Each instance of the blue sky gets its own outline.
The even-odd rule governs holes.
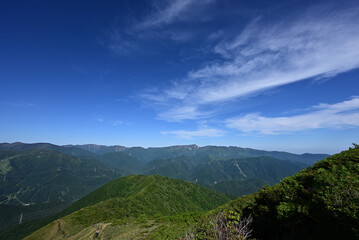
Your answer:
[[[82,1],[10,0],[0,2],[0,112],[0,142],[50,142],[56,144],[97,144],[151,147],[184,144],[237,146],[299,153],[310,152],[334,153],[348,148],[352,142],[359,142],[359,1],[272,1],[206,0]]]

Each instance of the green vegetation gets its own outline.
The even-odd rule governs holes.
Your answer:
[[[72,203],[98,187],[114,179],[125,175],[142,173],[148,175],[156,174],[195,183],[217,191],[235,196],[240,196],[254,192],[264,185],[277,183],[283,178],[295,173],[307,165],[302,163],[310,163],[319,159],[325,155],[306,154],[300,155],[279,152],[271,152],[235,147],[218,147],[214,146],[200,147],[192,145],[145,149],[140,147],[128,148],[120,146],[83,145],[73,146],[59,146],[47,143],[24,144],[20,143],[2,143],[0,147],[0,208],[2,212],[0,219],[0,231],[10,227],[18,222],[20,214],[24,212],[23,219],[24,223],[20,226],[16,226],[4,232],[0,236],[9,236],[16,232],[23,236],[54,220],[86,206],[90,206],[97,201],[84,200],[77,202],[65,211],[60,212]],[[156,231],[167,228],[168,224],[160,227]],[[275,156],[283,160],[276,159],[267,156]],[[42,221],[32,221],[40,218]],[[107,195],[100,193],[102,197]],[[123,187],[127,184],[122,182]],[[128,189],[124,188],[125,193]],[[112,192],[111,188],[108,192]]]
[[[246,180],[240,181],[241,180],[224,181],[214,184],[210,186],[210,189],[220,192],[235,196],[241,196],[250,194],[255,192],[259,189],[269,183],[264,181],[259,178],[255,178],[253,179]]]
[[[5,175],[11,170],[10,161],[7,159],[3,160],[1,160],[0,163],[0,173],[3,175]]]
[[[230,202],[228,197],[193,184],[164,177],[136,175],[124,177],[111,182],[84,197],[64,211],[68,215],[58,219],[30,235],[25,239],[83,239],[94,238],[96,229],[100,229],[99,238],[104,239],[174,239],[184,237],[191,239],[248,239],[248,237],[258,239],[359,239],[359,148],[355,147],[325,159],[291,177],[286,178],[276,185],[264,187],[259,192],[242,197]],[[228,187],[235,183],[229,182]]]
[[[111,232],[115,233],[119,231],[115,226],[121,226],[120,229],[125,225],[130,225],[141,230],[138,234],[143,233],[143,229],[146,229],[148,235],[155,236],[164,234],[173,237],[181,235],[187,230],[187,226],[196,222],[200,214],[197,213],[213,209],[229,201],[230,197],[190,183],[156,175],[152,176],[134,175],[114,180],[81,199],[65,211],[71,212],[77,209],[81,209],[58,220],[60,222],[62,231],[53,231],[56,226],[54,222],[32,234],[28,239],[45,239],[49,236],[54,239],[64,237],[70,238],[79,234],[82,236],[87,236],[88,232],[94,230],[92,225],[102,222],[104,226],[109,227],[106,233],[107,235],[111,225]],[[85,229],[89,229],[87,230],[81,233]]]
[[[283,178],[294,174],[305,167],[304,164],[276,159],[271,157],[259,157],[243,158],[219,161],[202,159],[197,163],[189,157],[180,157],[172,159],[159,159],[151,161],[147,163],[145,169],[149,169],[144,173],[149,175],[156,174],[173,178],[194,182],[219,192],[239,196],[255,192],[261,187],[267,184],[273,184],[277,183]]]
[[[198,159],[206,158],[217,161],[234,159],[239,158],[255,157],[266,156],[276,158],[281,160],[292,161],[302,163],[308,166],[316,162],[317,161],[329,156],[330,155],[324,154],[301,154],[301,155],[284,152],[272,151],[266,151],[253,149],[249,148],[216,146],[211,146],[199,147],[196,145],[185,145],[181,146],[175,146],[159,148],[147,148],[147,149],[139,147],[125,148],[121,151],[138,159],[143,162],[147,162],[151,161],[155,159],[164,159],[180,157],[190,157]]]
[[[96,155],[93,152],[82,149],[77,147],[71,146],[60,146],[48,143],[42,143],[26,144],[19,142],[8,144],[10,143],[0,143],[0,150],[15,151],[27,151],[36,150],[51,151],[55,151],[74,156],[88,157],[92,157]]]
[[[45,218],[63,210],[76,200],[100,186],[111,180],[123,175],[126,172],[117,168],[108,167],[98,160],[92,159],[85,159],[78,157],[67,155],[56,151],[40,150],[14,151],[15,150],[4,150],[0,152],[0,207],[1,211],[0,222],[0,230],[3,230],[19,222],[19,216],[23,212],[23,221]]]
[[[212,209],[230,200],[229,197],[194,184],[155,175],[151,176],[136,175],[132,175],[115,180],[98,189],[77,202],[74,206],[92,205],[87,208],[83,208],[75,214],[71,216],[75,223],[85,224],[109,220],[136,217],[143,215],[150,216],[164,216],[176,214],[183,212],[203,211]]]
[[[55,151],[35,150],[27,151],[0,151],[0,159],[4,159],[4,164],[2,169],[7,169],[5,174],[2,170],[0,185],[0,195],[1,203],[6,204],[18,203],[22,205],[27,204],[66,202],[71,202],[79,198],[110,180],[120,176],[125,172],[121,170],[109,168],[98,160],[92,159],[84,159],[60,153]]]
[[[28,206],[14,205],[10,205],[0,204],[0,220],[2,224],[2,228],[8,228],[0,233],[0,239],[21,239],[40,228],[55,220],[63,215],[57,213],[69,206],[70,203],[66,203],[62,204],[36,204]],[[23,213],[23,224],[19,224],[18,225],[21,213]]]
[[[109,166],[125,169],[133,173],[137,173],[141,171],[144,165],[144,163],[137,159],[129,155],[122,152],[109,152],[111,153],[106,153],[98,157],[101,161]]]
[[[325,159],[293,176],[285,179],[275,186],[264,188],[257,193],[244,197],[238,199],[218,209],[217,214],[221,211],[233,211],[243,219],[250,216],[254,218],[251,227],[253,229],[252,237],[259,239],[359,239],[359,148],[353,148]],[[208,226],[204,225],[196,231],[206,236]]]

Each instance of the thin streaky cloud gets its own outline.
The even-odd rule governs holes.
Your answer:
[[[162,26],[170,24],[177,21],[182,20],[186,16],[186,12],[188,12],[192,10],[194,6],[199,5],[205,5],[214,1],[215,0],[175,0],[167,2],[169,3],[164,7],[158,7],[154,13],[149,16],[143,21],[137,24],[136,28],[153,28]]]
[[[33,103],[31,102],[27,102],[5,101],[0,101],[0,106],[2,106],[12,108],[28,108],[43,109],[44,107],[42,105]]]
[[[197,109],[205,106],[232,101],[239,98],[292,83],[312,78],[319,79],[331,77],[359,67],[359,50],[358,46],[359,38],[359,9],[355,8],[343,10],[325,10],[316,12],[317,8],[308,11],[292,19],[283,19],[272,23],[263,18],[259,18],[252,22],[236,37],[231,40],[221,41],[213,50],[225,57],[223,61],[219,59],[215,64],[208,64],[202,68],[192,71],[181,81],[162,91],[157,97],[165,102],[171,102],[167,110],[159,114],[166,117],[166,112],[174,111],[171,106],[177,107],[182,106],[185,110],[187,105]],[[181,113],[176,120],[181,120]]]
[[[95,119],[96,122],[100,122],[101,123],[105,121],[106,120],[102,117],[99,117]]]
[[[112,126],[117,126],[122,125],[125,123],[123,121],[119,120],[113,120],[112,122],[111,120]]]
[[[98,42],[116,54],[121,55],[129,55],[130,53],[143,54],[142,50],[142,44],[149,40],[155,40],[159,41],[166,40],[171,40],[175,42],[186,42],[196,36],[196,31],[190,30],[187,27],[186,30],[181,30],[174,28],[170,28],[169,25],[181,22],[189,22],[195,18],[196,20],[209,17],[209,13],[204,11],[204,7],[217,0],[175,0],[171,1],[159,0],[153,0],[152,3],[153,12],[145,17],[141,20],[137,20],[131,19],[131,23],[124,27],[113,27],[105,34],[107,40]]]
[[[199,111],[196,106],[185,106],[183,107],[179,106],[176,108],[174,108],[168,111],[161,113],[158,115],[158,119],[165,120],[171,122],[179,122],[184,119],[193,119],[191,120],[202,119],[207,118],[213,114],[211,111]]]
[[[199,128],[201,129],[190,131],[192,130],[182,130],[170,131],[166,131],[160,132],[164,135],[173,135],[178,138],[187,139],[191,139],[201,137],[219,137],[224,136],[224,132],[220,130],[213,128],[209,128],[205,127],[207,128]]]
[[[266,117],[256,113],[247,114],[243,116],[232,118],[225,121],[228,128],[233,128],[245,133],[256,132],[262,134],[270,134],[268,135],[276,134],[289,133],[308,130],[327,128],[359,127],[359,97],[353,97],[352,99],[334,104],[322,104],[312,107],[313,110],[308,113],[284,117]]]
[[[113,28],[106,34],[108,35],[109,43],[107,44],[101,42],[102,45],[104,45],[113,52],[120,55],[123,54],[127,54],[138,51],[138,47],[136,44],[136,40],[130,38],[128,34],[123,33],[123,29]],[[131,39],[129,41],[128,37],[129,38]]]

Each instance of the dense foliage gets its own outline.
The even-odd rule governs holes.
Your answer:
[[[215,192],[197,185],[156,175],[150,176],[134,175],[115,180],[109,183],[83,198],[78,203],[87,202],[90,207],[82,209],[70,217],[80,223],[89,223],[101,221],[131,217],[139,217],[140,215],[153,216],[163,216],[177,214],[183,212],[192,212],[210,210],[230,200],[228,196]],[[93,205],[96,201],[98,204]]]
[[[181,223],[175,228],[182,229],[186,221],[193,221],[196,217],[195,212],[204,212],[215,208],[229,201],[229,197],[223,194],[218,193],[191,183],[160,176],[153,176],[133,175],[114,180],[81,199],[67,210],[71,212],[75,209],[81,209],[65,217],[60,220],[63,226],[64,234],[68,237],[75,235],[82,229],[90,227],[95,223],[103,222],[108,223],[122,224],[134,221],[138,223],[145,223],[155,218],[159,221],[156,224],[162,233],[168,231],[168,226],[176,222]],[[55,227],[51,224],[46,227],[33,234],[29,239],[40,239]],[[167,233],[174,234],[172,230]],[[57,232],[54,236],[58,237]]]
[[[15,151],[3,150],[0,154],[0,209],[2,209],[0,220],[0,231],[8,227],[19,222],[20,213],[23,213],[23,221],[25,222],[30,220],[44,218],[62,210],[76,200],[100,186],[111,180],[121,176],[126,172],[117,168],[108,167],[98,160],[92,159],[85,159],[61,153],[56,151],[40,150]]]
[[[206,159],[197,160],[197,162],[188,157],[180,157],[172,159],[159,159],[151,161],[147,163],[145,169],[149,169],[144,174],[156,174],[182,180],[190,181],[223,193],[239,196],[256,192],[261,187],[267,184],[273,184],[277,183],[283,178],[294,174],[305,167],[304,164],[288,161],[281,160],[270,157],[258,157],[242,158],[218,161]]]
[[[221,209],[234,211],[243,217],[253,216],[253,222],[250,226],[253,228],[252,237],[259,239],[359,239],[359,149],[355,148],[327,158],[291,177],[284,179],[281,183],[271,187],[265,187],[257,193],[249,196],[244,197],[232,202]]]
[[[2,180],[0,183],[0,195],[2,203],[8,203],[17,202],[26,204],[54,202],[69,202],[79,198],[112,179],[123,175],[123,170],[109,168],[98,160],[92,159],[84,159],[77,157],[64,154],[56,151],[36,150],[30,150],[28,151],[0,151],[0,166],[6,166],[4,171],[1,172]]]

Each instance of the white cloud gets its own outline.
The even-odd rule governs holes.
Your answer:
[[[137,25],[138,28],[150,28],[157,27],[170,24],[174,22],[182,20],[187,17],[189,12],[193,10],[197,6],[201,6],[205,5],[214,1],[215,0],[170,0],[165,7],[159,6],[153,14],[148,17],[142,22]]]
[[[284,117],[265,117],[258,114],[248,114],[244,116],[237,117],[226,120],[226,125],[227,127],[236,129],[246,133],[251,132],[257,132],[263,134],[272,134],[287,133],[313,129],[326,128],[358,127],[359,127],[359,97],[353,97],[352,99],[334,104],[319,104],[318,106],[314,106],[309,113],[299,115]]]
[[[113,120],[112,122],[112,126],[124,125],[123,124],[125,123],[123,121],[117,120]]]
[[[111,120],[107,119],[104,117],[100,116],[95,119],[95,121],[103,124],[110,125],[114,127],[120,126],[123,125],[128,125],[129,123],[119,120]]]
[[[233,40],[222,41],[213,50],[221,54],[226,60],[219,60],[214,64],[208,64],[202,68],[189,72],[186,78],[157,94],[156,98],[161,98],[163,103],[170,103],[165,111],[159,114],[163,116],[169,116],[169,120],[173,121],[173,109],[180,107],[184,110],[182,115],[179,108],[176,112],[177,120],[192,119],[201,115],[200,109],[231,101],[235,99],[277,87],[311,78],[319,79],[333,76],[359,67],[359,8],[354,8],[345,10],[325,10],[319,11],[313,9],[299,16],[275,22],[271,22],[259,18],[251,23]],[[189,115],[185,113],[189,106],[197,111],[195,115]]]
[[[192,131],[186,130],[169,131],[165,132],[161,132],[162,134],[167,135],[173,135],[179,138],[188,139],[192,139],[198,137],[219,137],[224,135],[224,132],[220,130],[213,128],[209,128],[205,127],[197,130]]]
[[[180,107],[174,108],[170,110],[159,114],[159,119],[161,119],[173,122],[179,121],[182,119],[197,119],[206,117],[210,115],[210,112],[201,112],[194,106],[183,106],[185,107]]]
[[[95,121],[100,122],[101,122],[101,123],[105,121],[105,119],[103,117],[99,117],[95,119]]]
[[[150,4],[153,10],[150,14],[146,15],[140,20],[130,19],[126,25],[114,26],[106,35],[107,40],[99,41],[101,45],[105,46],[116,54],[125,55],[132,53],[142,54],[143,52],[142,47],[154,40],[157,41],[167,41],[169,40],[182,43],[188,41],[196,36],[198,29],[193,29],[192,25],[188,24],[183,28],[174,28],[169,25],[181,22],[190,22],[194,20],[198,21],[199,20],[203,21],[209,18],[209,14],[206,7],[216,0],[152,0]]]

